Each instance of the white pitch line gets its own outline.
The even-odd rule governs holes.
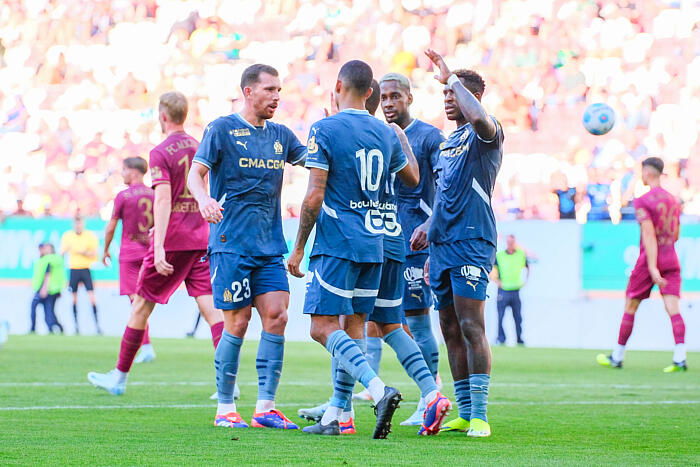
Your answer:
[[[217,404],[132,404],[130,405],[97,405],[93,406],[85,405],[43,406],[0,407],[0,411],[32,411],[61,410],[101,410],[124,409],[181,409],[204,408],[213,408]],[[639,405],[643,406],[664,405],[693,405],[700,404],[700,400],[664,400],[660,401],[552,401],[548,402],[522,401],[498,401],[490,402],[489,405],[518,406],[560,406],[583,405],[589,406],[600,405]],[[308,403],[287,403],[275,404],[279,407],[298,407],[306,405],[314,405],[310,402]],[[240,407],[253,407],[255,404],[236,404]]]
[[[517,388],[521,387],[544,388],[574,388],[588,389],[592,388],[611,389],[685,389],[689,390],[700,389],[699,385],[644,385],[622,384],[576,383],[529,383],[499,382],[491,382],[491,387]],[[68,387],[91,386],[90,382],[0,382],[0,387]],[[215,386],[214,380],[210,381],[192,381],[176,382],[154,381],[141,381],[129,382],[128,386]],[[314,381],[281,381],[282,386],[318,387],[324,383]],[[239,386],[257,386],[257,382],[253,381],[239,382]],[[400,385],[402,384],[390,381],[390,385]],[[444,382],[444,386],[452,386],[452,383]]]

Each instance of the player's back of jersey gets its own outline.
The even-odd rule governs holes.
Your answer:
[[[120,249],[120,259],[142,259],[147,247],[149,232],[153,225],[153,205],[154,193],[152,189],[143,184],[134,184],[119,193],[115,202],[119,210],[118,214],[122,222],[122,239]]]
[[[206,222],[201,216],[196,202],[186,185],[186,181],[198,144],[197,140],[184,132],[174,132],[151,151],[150,162],[153,186],[163,183],[169,183],[171,190],[171,213],[165,243],[165,251],[206,250],[208,239],[208,226]]]
[[[406,161],[397,138],[392,129],[363,110],[348,109],[318,122],[311,128],[306,167],[329,170],[324,204],[317,220],[317,230],[312,255],[325,255],[343,258],[358,262],[383,263],[383,235],[385,231],[385,215],[380,209],[380,192],[385,190],[388,177],[405,166]]]
[[[637,212],[637,216],[640,221],[647,219],[651,220],[654,226],[659,248],[673,248],[679,233],[680,223],[681,206],[676,197],[662,187],[655,187],[647,193],[635,200],[634,205]],[[643,242],[641,245],[643,249]]]

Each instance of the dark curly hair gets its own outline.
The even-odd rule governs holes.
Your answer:
[[[483,95],[486,85],[484,79],[476,72],[472,70],[463,69],[453,70],[453,72],[460,80],[465,87],[470,90],[473,94],[478,93]]]

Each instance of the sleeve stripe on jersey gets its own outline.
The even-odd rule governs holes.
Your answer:
[[[325,202],[322,203],[322,208],[325,213],[331,217],[338,219],[338,217],[337,213],[334,209],[327,206]]]
[[[405,160],[403,164],[399,167],[392,171],[392,173],[396,173],[400,171],[408,165],[408,160]]]
[[[304,152],[301,156],[291,162],[292,165],[296,165],[306,159],[306,152]]]
[[[317,162],[311,161],[307,161],[305,166],[307,167],[305,168],[316,168],[328,171],[329,170],[329,166],[328,165]]]
[[[426,214],[430,217],[433,213],[432,209],[421,197],[419,204],[419,206],[424,212]]]
[[[489,205],[490,205],[490,200],[487,194],[481,186],[477,181],[475,177],[472,180],[472,187],[483,200]]]
[[[495,119],[496,118],[492,116],[490,117],[496,126],[496,132],[493,138],[489,140],[486,140],[480,137],[478,133],[476,133],[477,138],[484,143],[488,144],[491,143],[495,142],[498,137],[498,133],[500,128],[499,122]]]
[[[198,158],[194,158],[193,161],[194,162],[202,165],[210,169],[212,168],[210,164],[202,159]]]

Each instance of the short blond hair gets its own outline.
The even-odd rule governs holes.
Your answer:
[[[176,124],[182,124],[186,120],[188,109],[188,103],[186,98],[182,93],[175,91],[171,91],[160,96],[159,103],[159,111],[164,111],[171,121]]]

